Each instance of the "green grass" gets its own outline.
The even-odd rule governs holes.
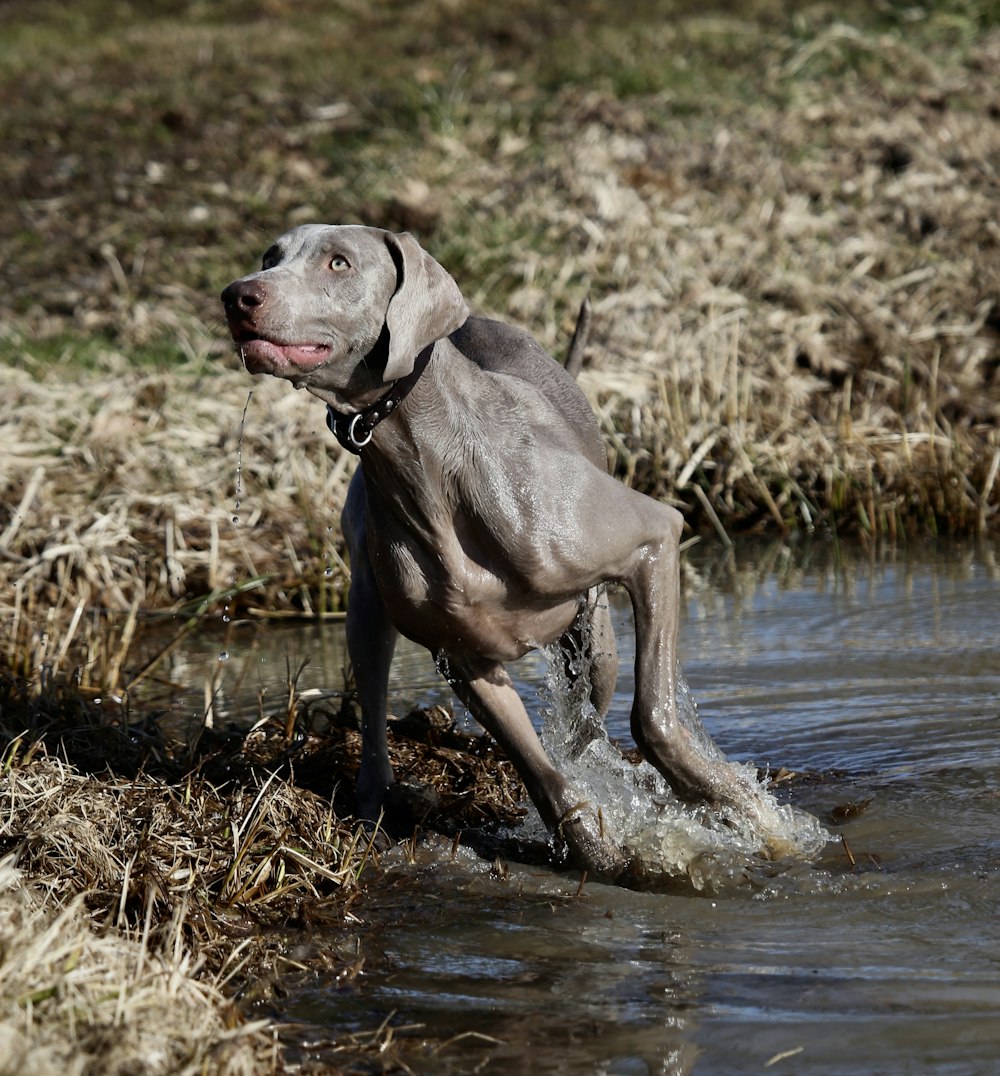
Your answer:
[[[65,371],[93,372],[107,368],[109,356],[120,356],[120,343],[110,336],[80,335],[67,330],[54,335],[36,338],[29,345],[22,341],[0,338],[0,366],[24,370],[39,378]],[[192,363],[192,356],[171,337],[164,334],[147,343],[133,343],[128,346],[128,362],[133,367],[149,370],[162,370]],[[199,371],[211,373],[213,368],[199,357],[196,361]]]

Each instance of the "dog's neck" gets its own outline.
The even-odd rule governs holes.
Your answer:
[[[327,404],[327,425],[343,448],[355,455],[360,455],[362,449],[370,443],[375,427],[386,418],[393,414],[419,380],[429,361],[434,349],[433,342],[417,355],[411,372],[393,383],[391,388],[366,407],[356,412],[344,413],[334,408],[332,404]]]

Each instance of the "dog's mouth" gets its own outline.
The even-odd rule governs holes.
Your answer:
[[[276,342],[257,335],[240,333],[233,335],[243,366],[252,374],[265,373],[281,377],[292,377],[309,372],[326,362],[331,352],[330,345],[315,343],[284,344]]]

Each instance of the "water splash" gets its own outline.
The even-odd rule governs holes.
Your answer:
[[[729,762],[705,730],[683,674],[677,670],[677,711],[698,750],[706,757],[732,767],[747,792],[745,809],[739,812],[686,804],[679,799],[656,769],[644,761],[633,765],[608,738],[605,726],[590,701],[589,665],[581,652],[566,654],[555,644],[543,651],[548,662],[543,714],[542,743],[556,767],[571,780],[582,796],[601,807],[604,821],[633,858],[638,876],[650,880],[686,877],[697,890],[721,888],[744,880],[748,867],[787,859],[790,864],[816,856],[831,837],[816,818],[790,805],[781,805],[759,780],[753,765]]]

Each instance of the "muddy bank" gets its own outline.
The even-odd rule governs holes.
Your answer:
[[[143,720],[112,704],[98,706],[65,684],[39,694],[5,676],[0,699],[4,812],[0,825],[0,932],[6,940],[0,965],[0,1034],[11,1073],[29,1058],[29,1073],[65,1063],[74,1071],[225,1072],[284,1071],[282,1038],[298,1043],[298,1030],[247,1017],[283,994],[282,980],[303,967],[295,952],[309,948],[311,965],[352,978],[359,969],[332,944],[311,945],[314,932],[340,930],[363,922],[363,893],[381,875],[380,854],[405,837],[416,849],[421,828],[450,833],[457,849],[463,830],[489,829],[523,815],[521,786],[507,762],[483,739],[458,732],[444,711],[416,712],[395,723],[393,758],[401,783],[382,827],[373,833],[350,819],[360,740],[348,714],[311,715],[309,728],[286,713],[252,732],[204,732],[195,743],[173,742],[158,731],[154,716]],[[374,1029],[345,1037],[331,1055],[379,1056],[386,1044]],[[328,726],[321,737],[310,726],[316,722]]]

